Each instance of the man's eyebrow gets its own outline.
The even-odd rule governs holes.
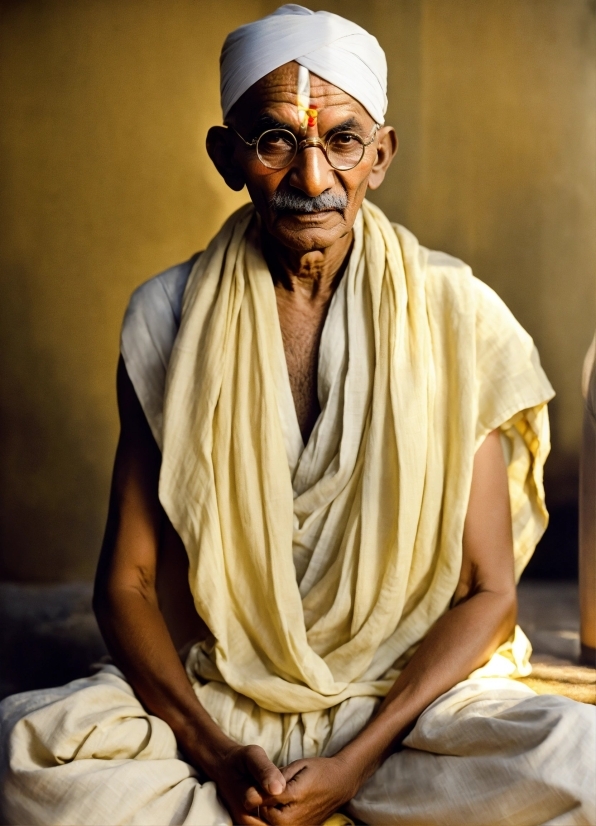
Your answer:
[[[296,125],[280,121],[272,115],[268,113],[262,113],[259,117],[251,130],[249,139],[257,138],[263,131],[270,129],[285,129],[292,132],[296,132]],[[354,117],[350,117],[329,129],[325,134],[327,138],[340,131],[350,130],[363,131],[360,122]]]
[[[268,113],[262,113],[259,117],[251,130],[250,135],[251,138],[257,137],[264,131],[268,129],[285,129],[290,131],[294,131],[296,127],[295,126],[278,120],[272,115]]]
[[[353,117],[351,117],[336,125],[328,130],[325,134],[326,136],[330,136],[338,132],[348,130],[358,130],[362,131],[362,127],[358,120]]]

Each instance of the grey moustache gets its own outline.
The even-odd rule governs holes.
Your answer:
[[[272,196],[269,201],[270,206],[274,211],[282,213],[297,213],[308,214],[322,211],[331,210],[342,212],[346,209],[348,203],[347,194],[337,194],[329,192],[324,192],[318,196],[310,198],[297,192],[292,193],[284,192],[275,192]]]

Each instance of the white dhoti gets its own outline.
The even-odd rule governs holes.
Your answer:
[[[123,330],[122,351],[130,376],[162,454],[159,498],[187,550],[193,603],[212,635],[191,650],[185,667],[207,713],[238,743],[259,743],[276,764],[336,752],[360,731],[432,625],[448,610],[461,572],[463,530],[475,451],[490,430],[501,429],[509,481],[516,576],[520,574],[546,524],[541,470],[549,448],[545,402],[553,395],[531,341],[495,294],[456,259],[423,249],[409,232],[391,224],[377,208],[365,202],[356,222],[349,264],[331,303],[321,338],[318,379],[321,414],[307,445],[303,444],[293,403],[271,277],[260,252],[252,207],[233,215],[197,261],[141,289],[131,303]],[[400,751],[389,758],[350,804],[349,811],[368,824],[594,824],[595,709],[557,697],[536,696],[529,688],[503,677],[529,673],[527,641],[519,629],[488,664],[426,709]],[[117,671],[106,668],[97,675],[57,689],[9,698],[1,707],[5,761],[1,779],[6,821],[13,824],[229,824],[212,783],[202,781],[177,752],[174,735],[164,722],[147,714]]]
[[[346,808],[349,815],[371,826],[484,826],[593,825],[596,821],[596,709],[559,696],[534,694],[528,687],[509,679],[479,678],[463,681],[432,704],[421,716],[400,751],[389,757]],[[3,823],[72,826],[105,826],[109,824],[212,826],[232,823],[212,782],[201,782],[177,750],[174,735],[164,722],[146,712],[116,668],[108,667],[95,675],[59,688],[17,695],[2,702],[1,712],[4,752]],[[366,723],[378,701],[371,698],[351,698],[329,714],[323,731],[319,725],[317,754],[332,755]],[[307,713],[297,726],[291,725],[292,735],[283,753],[283,762],[314,753]],[[270,743],[258,733],[268,728],[256,724],[252,701],[243,701],[247,740],[269,748]],[[290,715],[276,715],[282,728]]]

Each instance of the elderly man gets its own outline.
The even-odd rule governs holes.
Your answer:
[[[121,425],[108,523],[96,584],[95,612],[116,664],[59,689],[16,696],[4,703],[4,814],[8,824],[319,824],[340,810],[368,824],[584,824],[596,822],[592,784],[595,710],[559,697],[540,697],[510,677],[528,673],[528,643],[516,625],[515,583],[545,526],[541,468],[549,448],[545,402],[553,395],[530,339],[494,294],[454,258],[427,250],[363,197],[381,184],[398,145],[393,129],[385,123],[385,58],[374,37],[342,18],[292,5],[230,34],[221,53],[223,126],[208,132],[209,155],[230,188],[247,188],[253,204],[231,216],[203,253],[147,282],[134,294],[124,322],[118,388]],[[160,562],[169,565],[170,613],[175,565],[183,567],[183,595],[173,600],[179,618],[189,612],[198,626],[183,665],[157,596]]]

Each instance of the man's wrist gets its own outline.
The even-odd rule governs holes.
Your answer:
[[[195,767],[200,768],[209,778],[214,778],[223,762],[232,750],[238,748],[238,743],[228,737],[211,720],[209,725],[205,725],[200,721],[187,721],[175,734],[181,749]]]
[[[356,795],[362,785],[375,770],[368,771],[368,766],[364,764],[360,758],[355,754],[345,749],[335,755],[330,759],[335,762],[339,774],[341,779],[341,784],[345,791],[345,799],[342,803],[346,803]]]
[[[382,709],[354,739],[343,747],[335,756],[341,763],[342,771],[353,789],[353,796],[359,789],[383,763],[388,756],[394,751],[396,746],[406,734],[411,722],[407,708],[401,708],[401,698],[394,697],[387,708]]]

